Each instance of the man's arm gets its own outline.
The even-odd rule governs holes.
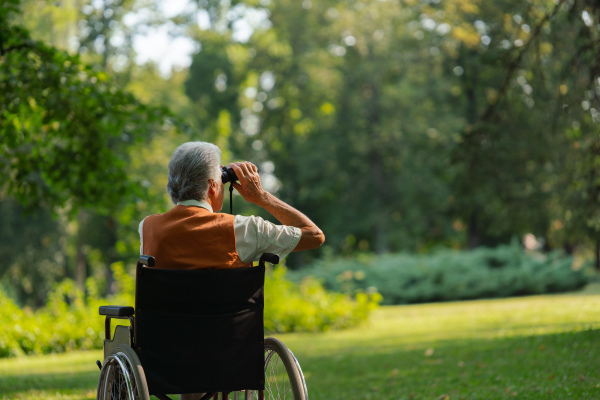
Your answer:
[[[234,188],[248,201],[253,203],[263,208],[275,217],[281,224],[296,227],[301,230],[301,237],[297,245],[293,251],[298,251],[312,249],[319,247],[324,243],[325,237],[322,231],[308,217],[298,210],[267,192],[262,188],[257,168],[251,162],[242,162],[240,163],[234,163],[230,165],[235,171],[240,183],[233,183]]]

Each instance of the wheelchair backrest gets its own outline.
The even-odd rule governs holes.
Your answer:
[[[144,369],[150,394],[213,392],[234,391],[247,389],[258,390],[264,389],[264,338],[263,319],[264,297],[264,266],[237,269],[193,270],[163,269],[156,267],[147,267],[138,263],[136,277],[134,347]]]

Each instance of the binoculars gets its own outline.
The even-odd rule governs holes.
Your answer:
[[[233,182],[238,181],[238,178],[235,172],[231,167],[225,166],[221,167],[222,173],[222,180],[223,184],[227,183],[228,182]]]

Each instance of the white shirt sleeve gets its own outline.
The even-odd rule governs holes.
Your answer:
[[[260,256],[265,252],[277,254],[281,260],[287,256],[297,245],[301,236],[301,230],[297,227],[281,225],[277,225],[256,216],[244,216],[236,215],[234,221],[234,231],[235,235],[236,249],[241,260],[246,263],[259,260]]]
[[[140,249],[140,255],[143,255],[143,226],[144,220],[142,220],[139,225],[139,229],[138,230],[140,238],[140,244],[141,242]]]

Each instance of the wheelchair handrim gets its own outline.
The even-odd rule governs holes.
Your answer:
[[[130,370],[126,367],[127,362],[123,360],[123,357],[119,354],[112,354],[105,359],[104,365],[102,369],[100,382],[104,382],[104,387],[101,388],[103,397],[99,398],[100,392],[99,390],[98,397],[100,400],[104,399],[107,393],[107,386],[109,383],[109,379],[102,379],[105,375],[109,373],[110,368],[117,368],[116,363],[120,368],[124,377],[128,395],[130,400],[134,400],[135,398],[133,388],[132,379],[130,375]]]
[[[307,387],[303,373],[303,372],[300,365],[292,351],[288,349],[298,369],[298,370],[303,387],[305,395],[305,400],[309,400],[308,395]]]

